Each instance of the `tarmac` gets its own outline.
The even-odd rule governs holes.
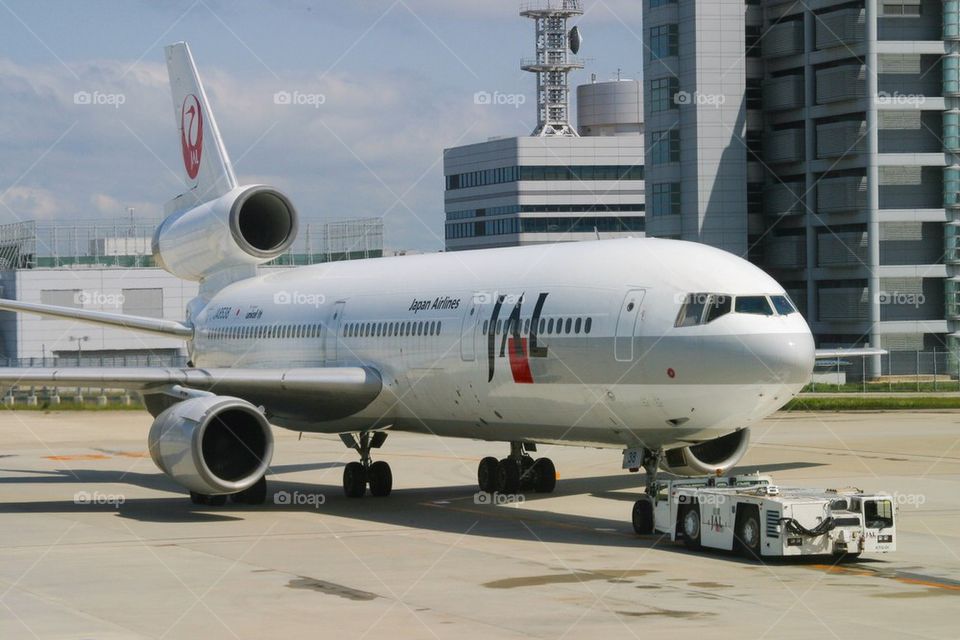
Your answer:
[[[335,437],[278,431],[267,505],[199,507],[155,468],[144,448],[151,417],[139,412],[49,413],[7,410],[0,419],[0,638],[392,638],[648,638],[660,636],[710,638],[958,638],[960,627],[960,411],[777,414],[753,430],[753,445],[738,470],[772,473],[779,484],[822,487],[854,486],[894,493],[899,505],[898,551],[841,565],[832,560],[750,562],[728,553],[691,552],[661,536],[637,537],[630,528],[630,513],[644,476],[620,471],[620,451],[542,446],[537,454],[552,457],[561,476],[555,494],[493,505],[476,498],[476,464],[483,455],[505,456],[507,445],[394,433],[374,456],[392,464],[395,492],[387,498],[346,499],[339,484],[343,464],[356,456]]]

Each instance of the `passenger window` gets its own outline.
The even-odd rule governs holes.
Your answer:
[[[771,299],[776,310],[781,315],[789,315],[796,312],[794,305],[791,302],[786,296],[781,295],[779,296],[772,296]]]
[[[773,311],[766,296],[738,296],[735,301],[735,311],[739,313],[760,315],[769,316],[773,315]]]
[[[695,326],[701,323],[709,294],[703,293],[697,293],[693,294],[688,294],[681,308],[675,323],[675,327],[684,327]]]
[[[498,319],[496,329],[496,334],[500,334],[502,330],[503,321]]]
[[[584,333],[588,335],[591,331],[592,325],[592,318],[588,317],[585,321],[584,328]]]
[[[550,317],[547,332],[548,334],[553,333],[554,327],[554,319]]]
[[[571,331],[572,320],[569,318],[567,318],[565,324],[565,330],[564,332],[568,335]]]
[[[542,318],[541,317],[539,324],[539,329],[538,333],[541,334],[545,333],[546,323],[546,319]]]
[[[715,294],[710,296],[705,322],[709,323],[718,318],[730,312],[732,305],[732,296]]]
[[[442,324],[439,320],[436,324],[436,335],[440,336],[442,329]]]
[[[582,319],[578,317],[575,321],[574,333],[579,334],[581,330]]]
[[[524,329],[523,331],[524,335],[528,335],[530,331],[530,320],[528,319],[524,321]]]
[[[482,334],[487,334],[489,329],[489,321],[485,320],[483,324]]]

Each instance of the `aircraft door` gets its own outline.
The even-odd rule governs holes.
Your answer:
[[[461,357],[463,361],[474,361],[476,356],[476,329],[480,315],[480,305],[478,302],[478,296],[474,295],[472,300],[462,319],[460,346]]]
[[[336,363],[338,359],[339,351],[340,330],[345,303],[344,301],[336,302],[328,319],[324,326],[325,334],[324,342],[325,356],[325,360],[329,363]]]
[[[642,314],[642,305],[645,294],[645,289],[634,289],[627,292],[623,300],[617,320],[614,341],[615,360],[625,362],[631,362],[634,358],[634,338],[637,332]]]

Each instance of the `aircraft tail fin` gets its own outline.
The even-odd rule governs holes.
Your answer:
[[[189,47],[186,42],[179,42],[165,47],[168,72],[175,117],[182,154],[183,174],[187,188],[186,192],[174,201],[176,209],[194,207],[224,195],[237,186],[237,181]]]

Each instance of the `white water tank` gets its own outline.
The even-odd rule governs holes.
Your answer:
[[[641,83],[635,80],[621,79],[587,84],[577,86],[577,117],[578,133],[582,136],[638,136],[643,134],[643,102],[641,90]]]

